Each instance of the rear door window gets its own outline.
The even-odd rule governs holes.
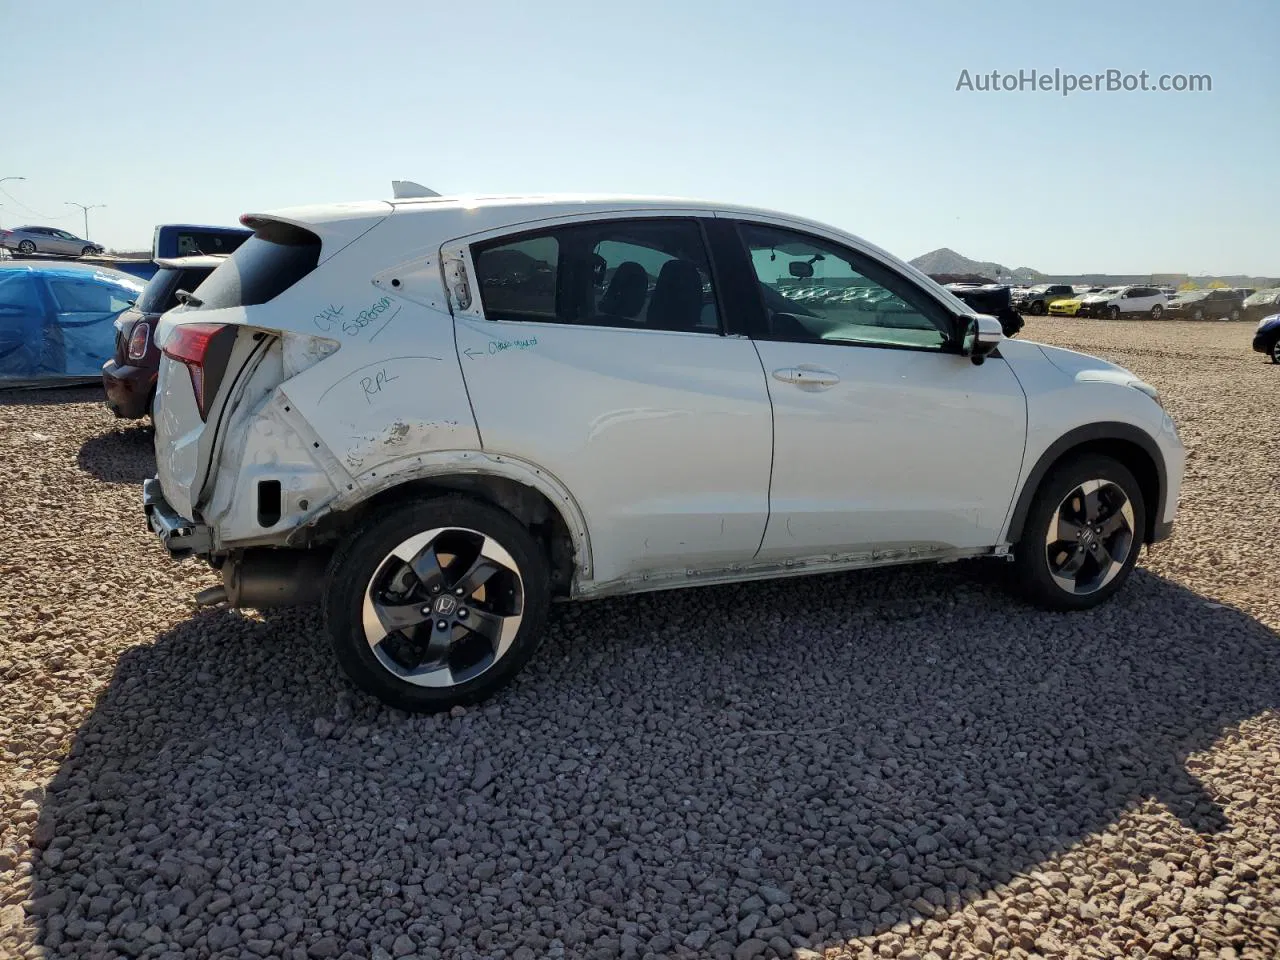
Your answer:
[[[263,225],[241,246],[203,281],[193,293],[201,302],[199,309],[217,309],[258,305],[268,302],[287,290],[315,269],[321,252],[321,241],[316,235],[304,229],[287,224],[269,223]]]

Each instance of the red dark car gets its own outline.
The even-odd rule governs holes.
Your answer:
[[[120,418],[136,419],[150,414],[156,384],[160,353],[154,343],[155,328],[160,316],[178,303],[177,294],[181,289],[191,293],[226,258],[217,254],[160,259],[155,261],[159,269],[149,281],[137,303],[118,317],[114,357],[103,365],[102,372],[108,407]]]

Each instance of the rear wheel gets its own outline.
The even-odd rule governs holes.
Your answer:
[[[1037,300],[1030,305],[1030,313],[1036,316],[1040,316],[1046,314],[1046,307],[1044,302]]]
[[[1231,321],[1238,321],[1241,316],[1241,311],[1237,308],[1232,308],[1229,316]]]
[[[1054,610],[1085,610],[1105,601],[1119,589],[1127,579],[1139,555],[1145,523],[1145,507],[1140,488],[1129,470],[1109,457],[1087,455],[1055,467],[1043,481],[1025,521],[1022,535],[1015,549],[1015,567],[1023,593],[1035,604]]]
[[[451,496],[405,504],[382,514],[339,549],[330,564],[324,607],[327,628],[339,663],[357,685],[389,705],[414,712],[433,712],[486,699],[510,681],[529,659],[541,641],[550,603],[549,573],[544,553],[529,531],[506,512],[462,496]]]
[[[1280,337],[1278,337],[1271,346],[1270,353],[1270,358],[1274,364],[1280,364]]]
[[[1192,319],[1195,321],[1202,321],[1205,315],[1202,308],[1197,307],[1192,313]]]
[[[30,240],[24,240],[19,243],[18,248],[19,252],[25,255],[33,255],[36,251],[36,246],[34,242]]]
[[[1151,307],[1150,315],[1152,320],[1158,320],[1162,319],[1164,312],[1163,305],[1157,304]]]

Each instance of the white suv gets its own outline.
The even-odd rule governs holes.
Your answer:
[[[1146,315],[1156,320],[1162,319],[1168,296],[1157,287],[1131,285],[1111,287],[1082,298],[1078,314],[1115,320],[1124,315]]]
[[[1034,601],[1059,610],[1089,608],[1117,591],[1142,547],[1171,535],[1185,452],[1153,388],[1120,367],[1082,354],[1012,339],[919,271],[851,234],[785,214],[690,201],[633,197],[479,197],[363,202],[244,216],[254,235],[158,325],[162,357],[155,424],[158,474],[142,492],[149,524],[174,555],[197,554],[222,570],[224,586],[205,591],[201,601],[256,608],[321,601],[337,657],[354,681],[393,706],[428,711],[482,699],[510,679],[538,646],[551,602],[910,562],[988,556],[1008,559]]]

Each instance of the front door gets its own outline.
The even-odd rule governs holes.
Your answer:
[[[583,221],[472,242],[454,250],[478,285],[477,303],[455,312],[457,350],[485,452],[520,458],[555,475],[577,499],[587,522],[594,565],[592,579],[601,583],[652,573],[711,569],[749,562],[759,547],[767,516],[772,434],[769,395],[756,351],[749,339],[722,334],[722,315],[698,219],[689,217]]]
[[[843,552],[978,549],[996,544],[1012,499],[1023,456],[1026,422],[1024,393],[1005,360],[995,356],[978,365],[954,352],[953,316],[941,301],[882,261],[831,240],[761,223],[741,223],[738,231],[753,267],[764,311],[762,328],[752,333],[766,373],[775,424],[769,519],[758,559],[777,560]]]

